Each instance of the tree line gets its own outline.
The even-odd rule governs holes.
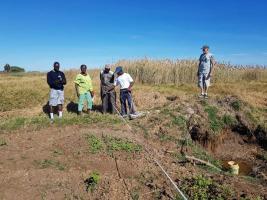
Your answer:
[[[17,66],[11,66],[8,64],[7,63],[4,67],[4,72],[8,73],[21,72],[25,72],[25,69]]]

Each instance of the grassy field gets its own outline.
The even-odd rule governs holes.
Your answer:
[[[136,88],[137,94],[143,90],[153,87],[153,90],[165,92],[181,91],[189,93],[198,93],[196,85],[197,81],[196,73],[197,69],[197,62],[188,60],[156,60],[142,59],[144,60],[124,61],[120,61],[113,66],[122,65],[125,69],[125,71],[131,74],[138,85]],[[242,99],[256,106],[266,106],[267,80],[267,69],[263,68],[249,67],[244,68],[219,64],[214,71],[211,93],[218,95],[237,95]],[[22,74],[0,74],[0,112],[44,105],[48,101],[49,88],[46,82],[46,73]],[[79,70],[70,70],[65,72],[68,82],[65,88],[65,96],[66,102],[77,101],[73,82],[75,77]],[[93,83],[96,93],[96,99],[95,104],[100,104],[99,91],[99,74],[100,70],[90,70],[89,73],[93,79]]]

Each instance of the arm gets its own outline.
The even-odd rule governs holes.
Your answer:
[[[214,70],[214,68],[216,64],[215,60],[212,56],[211,61],[211,67],[209,75],[210,74],[211,76]]]
[[[50,74],[51,73],[47,73],[47,84],[51,87],[53,84]]]
[[[114,84],[109,87],[108,92],[109,92],[115,89],[115,88],[118,84],[118,82],[117,77],[116,79],[114,75],[113,74],[114,80]]]
[[[208,80],[210,77],[211,77],[214,70],[214,68],[216,64],[216,63],[213,57],[211,57],[211,64],[210,71],[207,77]]]
[[[134,82],[130,82],[130,86],[128,88],[129,91],[131,91],[134,84]]]
[[[66,78],[64,73],[62,73],[62,84],[65,85],[67,84]]]
[[[79,91],[78,85],[79,84],[75,83],[75,90],[78,98],[80,96]]]
[[[130,92],[134,84],[134,80],[133,79],[129,74],[128,76],[128,80],[130,83],[130,87],[129,85],[128,89]]]
[[[90,77],[89,86],[89,91],[92,97],[93,98],[95,94],[93,88],[92,81]]]

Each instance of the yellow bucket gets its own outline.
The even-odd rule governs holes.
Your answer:
[[[230,170],[231,174],[236,175],[240,174],[239,173],[239,165],[233,161],[229,161],[228,163]]]

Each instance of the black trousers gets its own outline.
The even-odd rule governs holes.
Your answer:
[[[105,113],[109,113],[107,112],[114,114],[116,113],[116,111],[114,106],[116,106],[116,92],[114,91],[112,92],[106,93],[102,93],[101,97],[102,101],[102,112]]]

